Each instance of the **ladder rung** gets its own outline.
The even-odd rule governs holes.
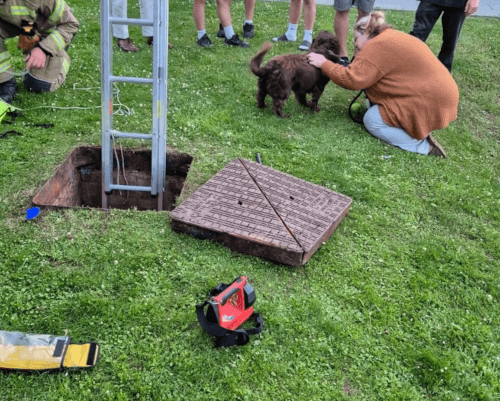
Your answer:
[[[151,186],[141,186],[123,185],[111,184],[110,187],[111,190],[115,190],[132,191],[136,191],[151,192]]]
[[[123,82],[127,83],[146,84],[152,84],[154,79],[150,78],[142,78],[132,77],[116,76],[111,75],[109,78],[110,82]]]
[[[128,133],[111,130],[110,135],[116,138],[125,138],[136,139],[151,140],[153,136],[152,134],[129,133]]]
[[[154,23],[153,20],[139,19],[120,18],[116,17],[110,17],[109,20],[110,23],[120,25],[134,25],[149,26],[153,26]]]

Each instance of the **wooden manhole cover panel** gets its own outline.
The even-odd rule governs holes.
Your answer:
[[[347,212],[352,200],[345,196],[273,169],[269,167],[242,159],[237,159],[232,161],[180,205],[171,212],[172,226],[177,231],[220,242],[236,251],[266,258],[281,263],[296,266],[303,265],[333,232]]]

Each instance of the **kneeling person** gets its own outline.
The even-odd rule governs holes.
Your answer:
[[[366,89],[366,93],[371,106],[364,116],[363,122],[370,134],[392,145],[411,152],[434,155],[444,157],[446,153],[433,137],[430,132],[446,127],[449,123],[457,118],[459,95],[458,87],[447,69],[424,43],[416,38],[405,33],[394,30],[386,22],[382,12],[378,11],[360,19],[356,24],[354,32],[357,57],[346,67],[326,60],[324,56],[312,52],[308,54],[309,63],[317,67],[336,84],[347,89],[354,90]]]
[[[66,49],[78,30],[79,23],[64,0],[0,0],[0,97],[8,103],[12,102],[17,87],[13,74],[10,54],[4,42],[8,38],[19,36],[19,47],[25,55],[26,68],[27,72],[24,78],[24,83],[28,89],[38,93],[44,91],[51,92],[57,90],[65,81],[70,64],[70,59]]]

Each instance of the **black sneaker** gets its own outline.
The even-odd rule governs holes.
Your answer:
[[[213,45],[209,38],[207,34],[205,33],[201,38],[197,40],[197,45],[203,47],[210,47]]]
[[[348,57],[341,57],[338,62],[338,64],[339,64],[345,67],[349,66],[350,63]]]
[[[217,37],[220,38],[225,38],[225,32],[222,26],[222,24],[219,25],[219,30],[217,34]]]
[[[253,24],[245,23],[243,27],[243,37],[246,38],[250,39],[254,37],[254,26]]]
[[[239,38],[237,34],[235,34],[229,39],[225,38],[225,44],[228,45],[232,46],[249,47],[249,44],[243,41]]]

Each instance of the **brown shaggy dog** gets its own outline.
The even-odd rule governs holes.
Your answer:
[[[298,102],[314,111],[319,112],[318,101],[322,94],[329,78],[322,74],[321,70],[309,64],[307,58],[307,54],[291,54],[273,57],[265,66],[259,67],[266,53],[271,48],[271,43],[265,43],[261,51],[251,60],[250,69],[259,79],[258,83],[257,102],[259,108],[266,108],[265,97],[269,94],[273,99],[273,111],[280,117],[289,117],[282,114],[282,109],[292,90]],[[314,40],[307,51],[321,54],[330,61],[338,62],[339,43],[337,39],[329,31],[321,31]],[[311,101],[307,101],[305,96],[309,93],[313,93]]]

